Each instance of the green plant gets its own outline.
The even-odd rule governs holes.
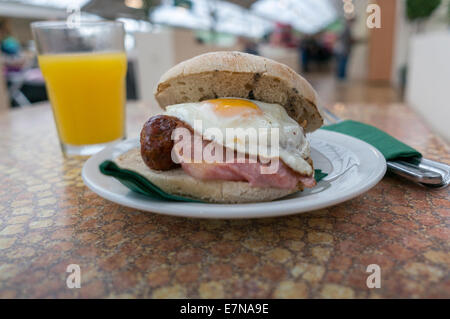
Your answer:
[[[143,2],[144,4],[142,9],[144,10],[146,18],[148,19],[150,13],[158,4],[158,2],[154,0],[143,0]]]
[[[447,20],[450,25],[450,1],[447,5]]]
[[[440,4],[441,4],[441,0],[406,0],[406,13],[409,20],[412,21],[429,17]]]

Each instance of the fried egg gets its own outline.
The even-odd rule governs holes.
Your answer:
[[[202,135],[205,139],[214,141],[226,147],[233,149],[238,152],[265,158],[281,158],[283,162],[295,171],[309,176],[313,173],[312,168],[306,160],[310,155],[310,148],[301,126],[289,116],[283,107],[277,104],[273,104],[252,100],[233,98],[220,98],[193,103],[185,103],[168,106],[164,114],[178,118],[191,126],[195,133]],[[245,130],[249,128],[257,129],[262,128],[267,130],[258,130],[258,143],[265,139],[268,149],[264,152],[258,147],[250,147],[248,138],[242,138],[238,135],[231,142],[226,133],[229,128]],[[278,152],[274,151],[275,146],[271,141],[270,134],[272,128],[278,128]],[[222,139],[210,134],[211,129],[220,130]],[[277,156],[271,156],[277,152]],[[268,134],[264,136],[264,131]]]

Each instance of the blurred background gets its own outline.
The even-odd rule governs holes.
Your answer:
[[[450,142],[450,61],[450,0],[222,0],[0,0],[0,111],[28,107],[47,100],[44,81],[38,66],[30,26],[32,21],[72,19],[79,13],[82,21],[104,19],[124,21],[126,31],[126,45],[128,60],[127,87],[127,100],[142,102],[156,107],[152,92],[161,74],[176,63],[205,52],[223,50],[237,50],[267,57],[285,63],[308,79],[316,89],[324,107],[344,105],[348,102],[362,106],[375,105],[380,108],[393,103],[404,103],[420,114],[437,134]],[[369,28],[375,24],[371,3],[380,7],[380,28]]]

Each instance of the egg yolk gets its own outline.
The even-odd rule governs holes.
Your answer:
[[[228,117],[242,115],[240,116],[255,115],[259,115],[263,113],[259,107],[254,103],[250,101],[241,99],[210,99],[212,100],[207,100],[202,103],[212,105],[214,112],[222,116]]]

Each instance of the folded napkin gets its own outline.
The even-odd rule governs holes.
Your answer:
[[[146,178],[138,173],[131,170],[121,168],[112,161],[106,160],[100,164],[99,169],[105,175],[113,177],[119,181],[125,186],[131,190],[155,199],[164,199],[173,201],[196,202],[202,202],[190,198],[169,194],[167,193],[155,185]],[[327,174],[316,168],[315,173],[315,178],[317,182],[324,178]]]
[[[120,168],[117,164],[110,160],[106,160],[100,164],[99,168],[101,172],[105,175],[113,177],[119,181],[125,186],[131,190],[149,197],[156,199],[165,199],[174,201],[195,202],[200,202],[190,198],[169,194],[165,192],[161,189],[155,185],[146,178],[138,173],[128,169]]]
[[[421,153],[386,133],[373,126],[359,122],[350,120],[346,120],[341,122],[323,127],[321,129],[333,131],[352,136],[364,141],[378,149],[382,153],[386,160],[391,160],[397,158],[418,157],[422,157]]]

